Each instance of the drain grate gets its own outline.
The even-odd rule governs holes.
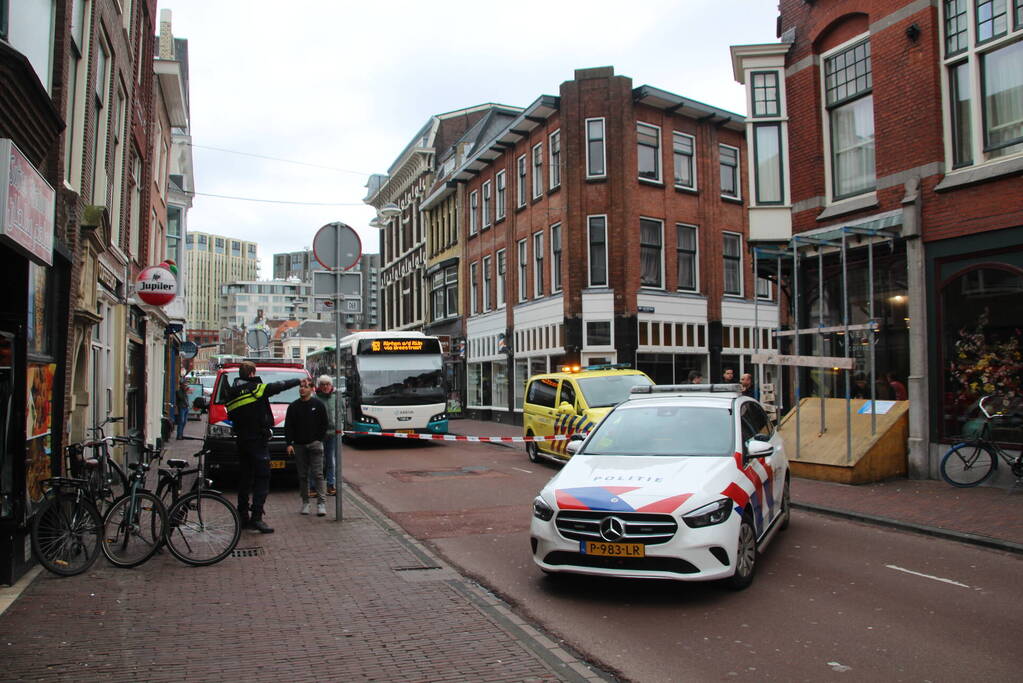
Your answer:
[[[442,568],[439,566],[407,566],[403,567],[396,567],[392,569],[397,572],[412,571],[433,570],[437,570]]]
[[[230,555],[233,557],[257,557],[264,554],[264,549],[261,547],[254,547],[250,548],[235,548]]]

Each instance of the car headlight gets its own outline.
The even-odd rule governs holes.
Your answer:
[[[442,412],[431,417],[429,422],[441,421],[449,419],[447,413]]]
[[[207,437],[214,438],[229,438],[233,436],[231,427],[224,425],[208,425]]]
[[[728,519],[731,513],[732,507],[732,501],[728,498],[724,498],[699,508],[682,516],[683,521],[691,528],[705,527],[722,523]]]
[[[548,521],[554,516],[554,509],[549,506],[540,495],[533,500],[533,516],[543,521]]]

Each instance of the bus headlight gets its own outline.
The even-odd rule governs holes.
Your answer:
[[[442,421],[448,419],[448,416],[446,412],[444,412],[435,415],[430,418],[430,422]]]
[[[357,421],[366,424],[372,424],[379,425],[379,421],[376,417],[369,415],[363,414],[363,416]]]

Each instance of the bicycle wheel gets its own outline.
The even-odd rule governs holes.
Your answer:
[[[102,549],[105,556],[116,566],[127,568],[136,566],[146,561],[156,552],[162,540],[166,526],[166,511],[161,501],[149,492],[138,492],[121,497],[116,501],[107,512],[103,521]]]
[[[166,544],[173,555],[181,561],[194,566],[205,566],[215,564],[229,555],[237,545],[241,531],[240,519],[236,508],[223,496],[207,491],[185,495],[177,501],[168,513],[169,524],[166,536]]]
[[[73,576],[87,571],[98,558],[102,526],[101,517],[95,506],[82,495],[65,492],[49,496],[34,516],[30,531],[32,550],[39,563],[50,572],[62,576]]]
[[[940,472],[943,479],[948,483],[957,487],[970,487],[978,485],[987,479],[995,471],[997,455],[988,444],[980,442],[967,442],[956,445],[947,452],[941,461]]]

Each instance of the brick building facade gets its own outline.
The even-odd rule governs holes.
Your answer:
[[[750,354],[772,341],[766,331],[778,324],[773,289],[755,284],[748,255],[744,189],[746,185],[744,117],[649,86],[634,87],[630,78],[615,75],[611,67],[577,70],[574,79],[561,84],[558,96],[541,95],[486,146],[473,152],[455,176],[465,178],[466,210],[460,226],[466,266],[461,294],[467,337],[467,407],[473,413],[504,421],[520,421],[523,385],[528,375],[555,369],[563,363],[628,363],[645,371],[660,383],[685,382],[691,369],[717,380],[724,366],[740,371],[750,369]]]
[[[751,115],[747,123],[752,175],[749,189],[776,187],[774,195],[750,199],[750,237],[755,245],[797,251],[806,295],[793,309],[795,328],[842,324],[841,274],[847,276],[848,320],[868,326],[851,346],[858,371],[880,378],[889,372],[907,385],[910,404],[909,464],[911,476],[934,477],[945,445],[961,433],[981,394],[1020,392],[1023,267],[1023,4],[1020,0],[968,0],[916,1],[854,0],[824,3],[784,0],[779,5],[779,43],[732,47],[735,78],[746,85]],[[803,335],[800,353],[842,356],[846,349],[838,335]],[[823,395],[845,396],[840,374],[801,372],[801,384]],[[773,267],[783,280],[793,275],[780,258]],[[768,143],[758,152],[758,142],[777,139],[777,148]]]

